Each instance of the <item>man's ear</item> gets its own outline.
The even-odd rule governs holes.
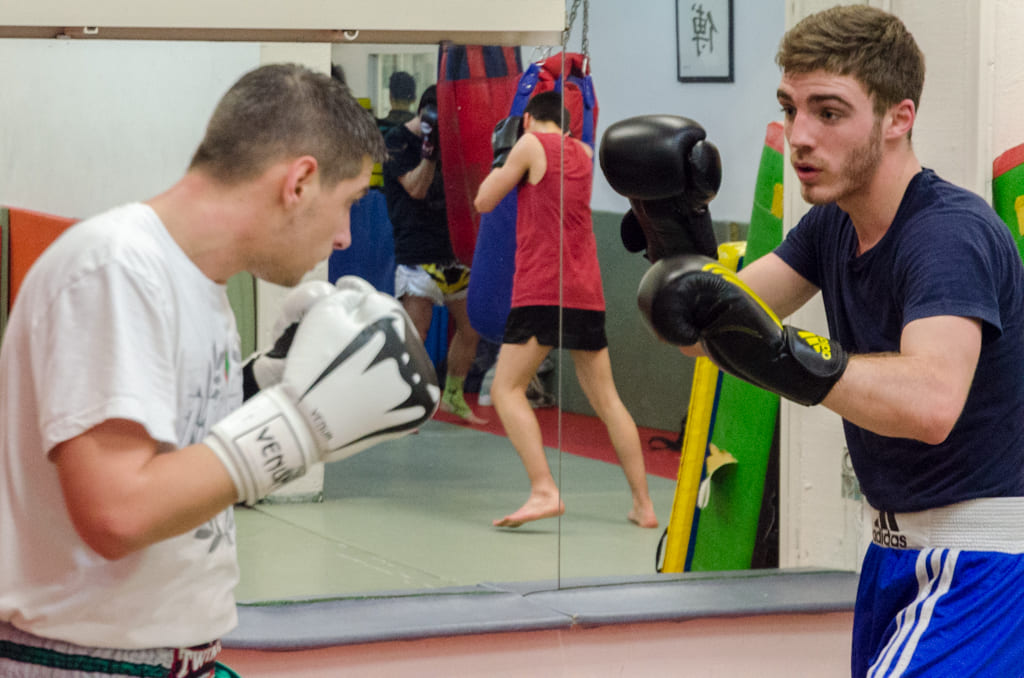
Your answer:
[[[912,129],[916,118],[916,108],[912,100],[906,99],[890,108],[886,116],[886,118],[889,124],[886,136],[893,139],[902,137],[908,135]]]
[[[305,155],[293,160],[288,166],[282,186],[282,202],[287,207],[294,206],[302,200],[303,194],[311,189],[313,182],[318,181],[318,161],[313,156]]]

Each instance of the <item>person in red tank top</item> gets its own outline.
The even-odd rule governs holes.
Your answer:
[[[534,96],[527,105],[522,120],[523,135],[510,148],[495,146],[496,166],[481,184],[474,205],[481,214],[490,211],[517,186],[517,245],[512,301],[490,394],[503,425],[526,470],[531,486],[529,498],[518,510],[492,522],[497,527],[517,527],[530,521],[562,515],[566,511],[545,456],[539,423],[525,394],[531,379],[553,346],[569,349],[582,390],[607,429],[631,491],[632,505],[627,518],[641,527],[655,528],[658,522],[649,493],[637,425],[619,397],[613,379],[605,329],[605,307],[590,207],[593,167],[591,147],[564,134],[570,118],[558,93],[546,92]]]

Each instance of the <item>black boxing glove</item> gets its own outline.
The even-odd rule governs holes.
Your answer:
[[[436,160],[439,149],[438,140],[438,111],[436,105],[432,104],[428,104],[420,111],[420,127],[422,135],[421,157],[428,160]]]
[[[622,221],[623,243],[630,252],[645,249],[647,258],[654,263],[664,257],[684,253],[694,253],[717,258],[717,245],[707,205],[716,195],[721,182],[721,161],[717,148],[707,140],[705,131],[699,124],[687,118],[668,115],[649,115],[630,118],[613,124],[603,135],[599,156],[601,168],[613,190],[630,199],[631,208]]]
[[[848,355],[839,344],[811,332],[783,325],[773,312],[730,270],[714,260],[694,255],[681,255],[661,260],[650,268],[642,279],[638,295],[638,303],[644,318],[655,333],[668,342],[680,345],[691,345],[699,341],[707,354],[723,371],[803,405],[814,405],[821,402],[841,377],[848,363]]]
[[[717,244],[709,209],[693,209],[685,201],[676,197],[659,200],[630,200],[631,208],[623,217],[620,228],[622,241],[628,252],[645,252],[645,256],[653,263],[665,257],[683,253],[692,253],[717,259]]]
[[[497,122],[491,135],[491,140],[494,157],[491,167],[493,169],[504,165],[511,150],[523,133],[523,121],[521,116],[510,116]]]

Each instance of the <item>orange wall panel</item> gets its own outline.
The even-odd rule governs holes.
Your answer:
[[[78,219],[57,216],[20,208],[8,208],[9,216],[9,248],[10,282],[9,289],[10,305],[13,305],[21,284],[30,267],[48,246],[68,227]]]

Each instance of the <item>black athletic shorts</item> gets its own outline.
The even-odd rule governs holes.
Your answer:
[[[507,319],[503,339],[503,343],[524,344],[532,337],[536,337],[540,345],[570,349],[596,351],[606,348],[608,344],[605,328],[605,312],[548,306],[512,307]],[[561,315],[561,327],[559,320]]]

